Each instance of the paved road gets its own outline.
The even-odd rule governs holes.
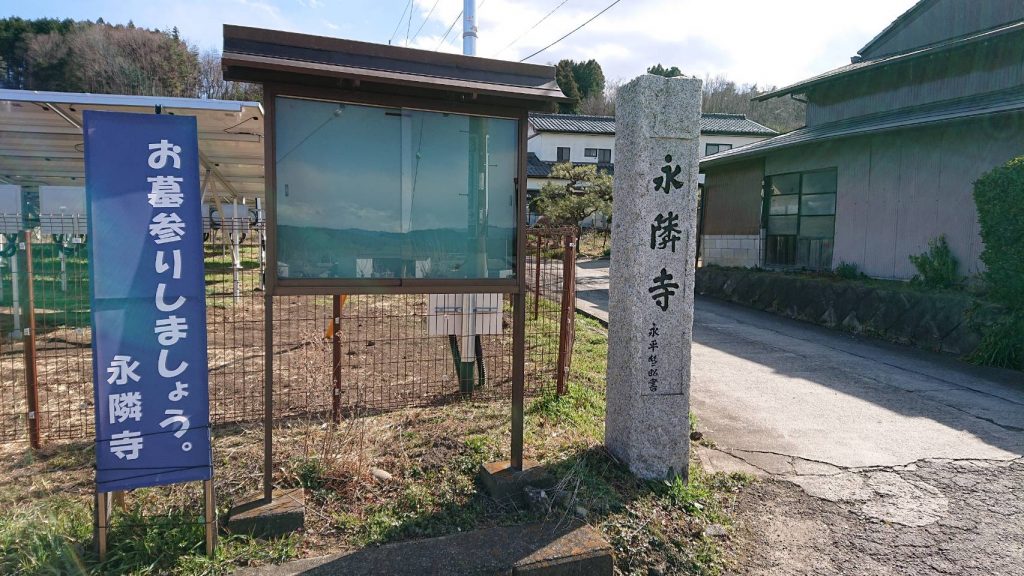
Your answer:
[[[737,512],[743,537],[736,571],[747,574],[1024,574],[1024,374],[972,367],[946,357],[869,340],[713,300],[697,298],[695,309],[691,405],[706,440],[697,453],[707,469],[748,472],[769,478],[739,498]],[[607,317],[607,269],[592,263],[578,269],[580,298],[593,315]]]
[[[577,276],[577,308],[586,314],[606,322],[608,318],[608,305],[609,261],[605,259],[598,259],[578,263],[576,272]]]

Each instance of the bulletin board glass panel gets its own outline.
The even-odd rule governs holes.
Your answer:
[[[275,100],[276,224],[279,279],[374,279],[385,278],[486,279],[515,278],[517,213],[516,182],[518,171],[518,121],[510,119],[362,105],[278,96]]]

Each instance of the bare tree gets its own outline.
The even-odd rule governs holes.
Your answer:
[[[603,116],[614,116],[615,112],[615,98],[617,91],[622,84],[621,80],[607,80],[605,83],[605,88],[603,92],[598,94],[593,94],[589,97],[583,100],[581,104],[581,114]]]
[[[228,81],[224,79],[220,53],[214,50],[209,50],[199,55],[198,70],[198,87],[197,96],[202,98],[236,100],[262,101],[262,91],[260,85]]]

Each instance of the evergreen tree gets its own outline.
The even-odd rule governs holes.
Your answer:
[[[561,113],[570,114],[579,114],[581,102],[581,93],[573,72],[574,63],[570,60],[562,60],[556,66],[556,81],[559,87],[565,96],[571,99],[571,101],[557,104],[557,111]]]
[[[665,68],[659,63],[648,68],[647,73],[671,78],[683,75],[682,71],[676,66],[672,66],[671,68]]]

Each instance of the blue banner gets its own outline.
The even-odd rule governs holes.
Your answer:
[[[197,129],[194,117],[85,111],[84,124],[96,434],[96,491],[103,492],[213,478],[209,422],[206,315]]]

